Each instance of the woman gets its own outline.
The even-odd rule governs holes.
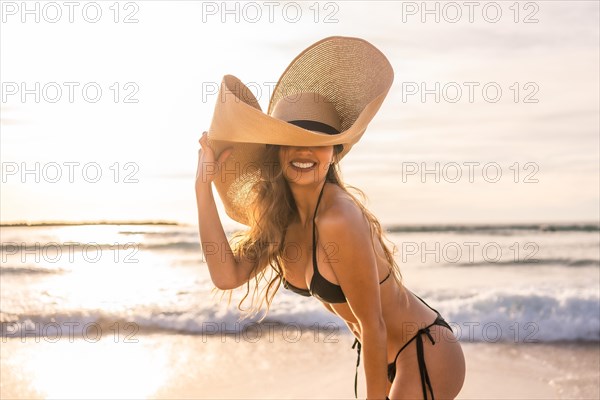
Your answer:
[[[267,310],[280,283],[300,295],[317,297],[329,311],[342,318],[356,337],[363,354],[368,399],[454,398],[462,387],[465,371],[463,352],[450,327],[437,312],[403,286],[399,269],[383,239],[383,232],[377,219],[350,193],[340,179],[338,163],[363,134],[368,123],[375,114],[391,85],[391,67],[383,55],[370,44],[359,39],[334,37],[317,42],[295,59],[277,83],[266,117],[261,111],[255,98],[233,77],[225,77],[211,127],[211,135],[202,134],[196,183],[200,235],[204,250],[208,245],[225,251],[205,253],[211,277],[216,287],[225,290],[247,285],[254,279],[256,292],[267,272],[275,272],[259,305],[267,300]],[[219,220],[210,184],[215,183],[229,216],[249,226],[249,230],[236,235],[232,250]],[[297,250],[293,256],[287,256],[290,246]],[[306,82],[311,79],[320,79],[321,85]],[[234,94],[235,100],[227,100],[226,94]],[[369,80],[376,70],[379,78]],[[290,95],[291,79],[296,83]],[[331,90],[333,81],[337,90]]]

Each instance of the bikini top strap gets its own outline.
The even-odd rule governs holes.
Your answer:
[[[312,222],[313,222],[312,242],[313,248],[313,270],[316,271],[318,270],[317,266],[316,247],[316,238],[315,234],[316,230],[315,219],[317,210],[321,199],[323,194],[325,183],[324,183],[321,189],[315,209],[313,216]]]

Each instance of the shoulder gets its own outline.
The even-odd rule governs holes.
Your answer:
[[[359,205],[352,199],[348,193],[338,186],[334,184],[327,184],[326,191],[326,197],[324,207],[320,209],[316,218],[316,223],[320,232],[326,234],[342,234],[354,230],[368,229],[367,221]]]

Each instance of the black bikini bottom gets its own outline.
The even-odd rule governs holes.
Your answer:
[[[393,362],[388,364],[388,380],[393,383],[396,373],[396,362],[399,355],[413,340],[416,340],[417,346],[417,355],[419,370],[420,374],[424,400],[428,400],[426,384],[431,394],[431,399],[434,400],[434,396],[429,376],[425,364],[423,342],[422,335],[425,334],[434,346],[435,342],[430,332],[430,328],[435,325],[443,326],[452,331],[452,329],[449,324],[445,321],[438,311],[429,306],[426,302],[419,297],[414,295],[437,314],[435,321],[429,325],[417,331],[415,335],[411,339],[406,342],[398,352]],[[357,347],[357,358],[355,380],[355,396],[357,399],[357,382],[358,368],[360,361],[361,344],[356,337],[352,348]],[[387,396],[385,400],[390,400]]]

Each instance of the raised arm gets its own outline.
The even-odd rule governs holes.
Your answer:
[[[246,283],[250,278],[256,261],[243,258],[239,260],[234,257],[232,250],[224,231],[217,209],[212,191],[212,181],[219,176],[219,168],[231,153],[231,148],[225,149],[216,161],[214,153],[208,144],[206,131],[204,132],[200,140],[201,149],[199,151],[199,157],[195,185],[198,214],[199,234],[202,247],[211,278],[216,287],[223,290],[233,289]]]

